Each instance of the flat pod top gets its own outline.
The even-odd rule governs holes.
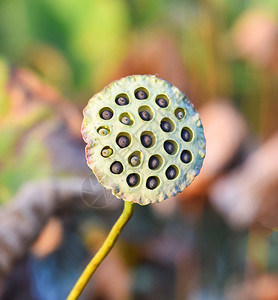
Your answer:
[[[203,129],[199,115],[192,104],[178,88],[163,80],[151,75],[133,75],[115,81],[91,98],[84,111],[84,119],[82,125],[82,135],[87,144],[86,149],[87,164],[91,167],[99,182],[112,191],[118,198],[143,205],[150,203],[159,202],[180,192],[189,185],[199,173],[205,156],[205,139]],[[127,126],[122,120],[126,118],[133,121]],[[110,155],[102,155],[107,149],[111,149]],[[100,134],[105,129],[106,135]],[[147,123],[145,114],[148,118]]]

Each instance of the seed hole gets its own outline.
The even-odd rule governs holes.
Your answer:
[[[174,113],[175,113],[176,118],[180,120],[184,118],[186,114],[185,109],[181,108],[177,108]]]
[[[174,131],[175,127],[175,125],[173,121],[171,119],[167,118],[163,118],[160,124],[161,129],[165,132],[170,132]]]
[[[140,165],[142,159],[141,155],[142,156],[141,152],[137,151],[133,152],[128,158],[128,161],[131,166],[135,167]]]
[[[146,121],[150,121],[153,117],[153,113],[152,109],[148,106],[141,106],[138,110],[139,116],[140,116],[142,120]]]
[[[149,93],[147,89],[143,87],[140,87],[136,89],[134,93],[136,98],[136,99],[140,100],[144,100],[148,98],[149,97]]]
[[[193,133],[191,129],[187,127],[184,127],[181,132],[181,137],[185,142],[189,142],[191,141],[193,137]]]
[[[161,95],[163,94],[157,96],[155,101],[158,106],[162,108],[166,108],[169,104],[169,98],[165,95]]]
[[[116,161],[112,163],[110,167],[110,171],[114,174],[118,174],[122,173],[123,169],[123,166],[121,162],[117,161]]]
[[[129,98],[127,94],[120,94],[116,97],[115,101],[117,105],[118,104],[119,106],[123,106],[129,104]]]
[[[101,109],[99,113],[100,117],[105,120],[108,120],[112,118],[113,117],[113,113],[112,109],[108,107],[105,107]]]
[[[180,158],[183,163],[187,163],[186,164],[191,162],[192,160],[192,154],[191,152],[187,150],[183,150],[181,154]]]
[[[175,179],[178,175],[179,173],[179,169],[176,167],[178,166],[172,165],[168,167],[165,173],[167,178],[167,179],[171,180]]]
[[[97,130],[98,133],[103,136],[108,135],[110,132],[110,128],[107,126],[100,126]]]
[[[125,113],[127,112],[123,113],[122,113],[119,118],[119,121],[125,125],[133,125],[134,121],[134,119],[130,113]]]
[[[167,153],[171,155],[173,155],[177,153],[178,147],[177,143],[175,141],[171,140],[168,140],[164,142],[164,148]]]
[[[131,141],[131,138],[129,134],[125,132],[120,132],[122,133],[119,133],[116,139],[116,141],[118,145],[120,148],[124,148],[128,147]]]
[[[103,148],[101,152],[101,155],[106,158],[112,155],[113,153],[113,149],[111,147],[107,146]]]
[[[141,137],[140,137],[142,145],[147,148],[149,148],[153,146],[155,144],[156,140],[155,136],[152,132],[148,131],[144,131],[143,133],[142,131]]]
[[[160,183],[160,179],[156,176],[151,176],[147,179],[146,186],[147,188],[152,190],[158,187]]]
[[[139,185],[140,181],[140,176],[138,174],[134,173],[128,175],[126,180],[128,185],[131,187],[135,187]]]
[[[156,154],[157,155],[152,155],[149,160],[148,165],[151,170],[156,170],[161,169],[159,168],[163,165],[164,161],[162,157],[160,155]]]

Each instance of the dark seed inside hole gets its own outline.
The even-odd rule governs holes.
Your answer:
[[[149,168],[152,169],[156,169],[159,165],[159,159],[157,157],[153,156],[151,158],[150,156],[149,163]]]
[[[169,154],[172,154],[174,150],[174,146],[171,142],[167,141],[164,143],[164,147],[165,151]]]
[[[139,163],[139,159],[138,156],[135,155],[131,157],[130,162],[133,166],[135,166]]]
[[[135,174],[130,174],[129,176],[128,174],[127,181],[128,185],[131,186],[131,187],[136,185],[138,181],[138,176]]]
[[[118,174],[122,173],[123,169],[123,167],[121,163],[117,161],[112,164],[110,169],[112,173],[117,174]]]
[[[101,114],[101,118],[107,120],[111,119],[113,115],[112,111],[106,110],[104,110]]]
[[[184,163],[188,163],[190,162],[192,158],[190,152],[187,150],[183,150],[181,154],[181,158],[180,156],[182,162]]]
[[[126,98],[122,96],[121,96],[116,99],[116,103],[121,106],[129,104],[128,103],[128,102],[127,98]]]
[[[117,145],[118,143],[119,147],[123,148],[127,147],[130,143],[129,139],[125,136],[120,136],[117,140]]]
[[[164,99],[162,98],[160,98],[156,100],[157,105],[163,108],[167,107],[168,105],[167,101]]]
[[[135,93],[135,97],[140,100],[148,99],[146,98],[148,97],[146,92],[142,90],[140,90]]]
[[[148,189],[152,189],[151,190],[156,188],[158,183],[157,178],[152,176],[153,177],[149,177],[147,180],[147,181],[146,185]]]
[[[182,111],[178,111],[180,112],[177,112],[176,116],[178,119],[182,119],[184,117],[184,113]]]
[[[176,169],[174,167],[170,166],[166,171],[166,175],[167,179],[171,179],[170,180],[174,178],[175,178],[176,174]]]
[[[184,129],[182,129],[181,136],[183,140],[187,142],[190,141],[191,137],[190,132],[188,130]]]
[[[143,146],[147,148],[151,146],[152,144],[152,138],[148,135],[142,135],[141,138],[141,142]]]
[[[142,119],[146,121],[149,121],[150,119],[150,114],[146,111],[141,111],[139,114]]]
[[[129,125],[130,123],[130,119],[128,117],[124,117],[121,119],[121,123],[126,124],[124,125]]]
[[[162,121],[160,125],[163,131],[168,132],[172,131],[171,130],[171,126],[170,123],[166,121]]]

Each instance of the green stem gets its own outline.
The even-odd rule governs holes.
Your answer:
[[[79,278],[69,295],[67,300],[74,300],[78,298],[87,284],[93,274],[97,268],[104,259],[108,254],[112,248],[123,228],[128,221],[131,217],[133,212],[133,203],[125,201],[124,209],[121,215],[117,221],[112,228],[109,234],[101,247],[89,263]]]

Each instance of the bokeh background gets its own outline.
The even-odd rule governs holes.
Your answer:
[[[85,300],[116,300],[183,299],[278,300],[278,17],[278,0],[171,0],[59,0],[1,0],[0,5],[0,294],[2,300],[57,300],[64,299],[82,271],[105,237],[121,211],[123,203],[105,192],[96,181],[85,161],[84,146],[80,132],[82,110],[90,97],[113,80],[132,74],[154,74],[178,86],[191,100],[200,112],[207,140],[207,155],[202,171],[190,187],[173,199],[144,207],[136,205],[134,215],[122,234],[116,246],[95,274],[81,298]]]

